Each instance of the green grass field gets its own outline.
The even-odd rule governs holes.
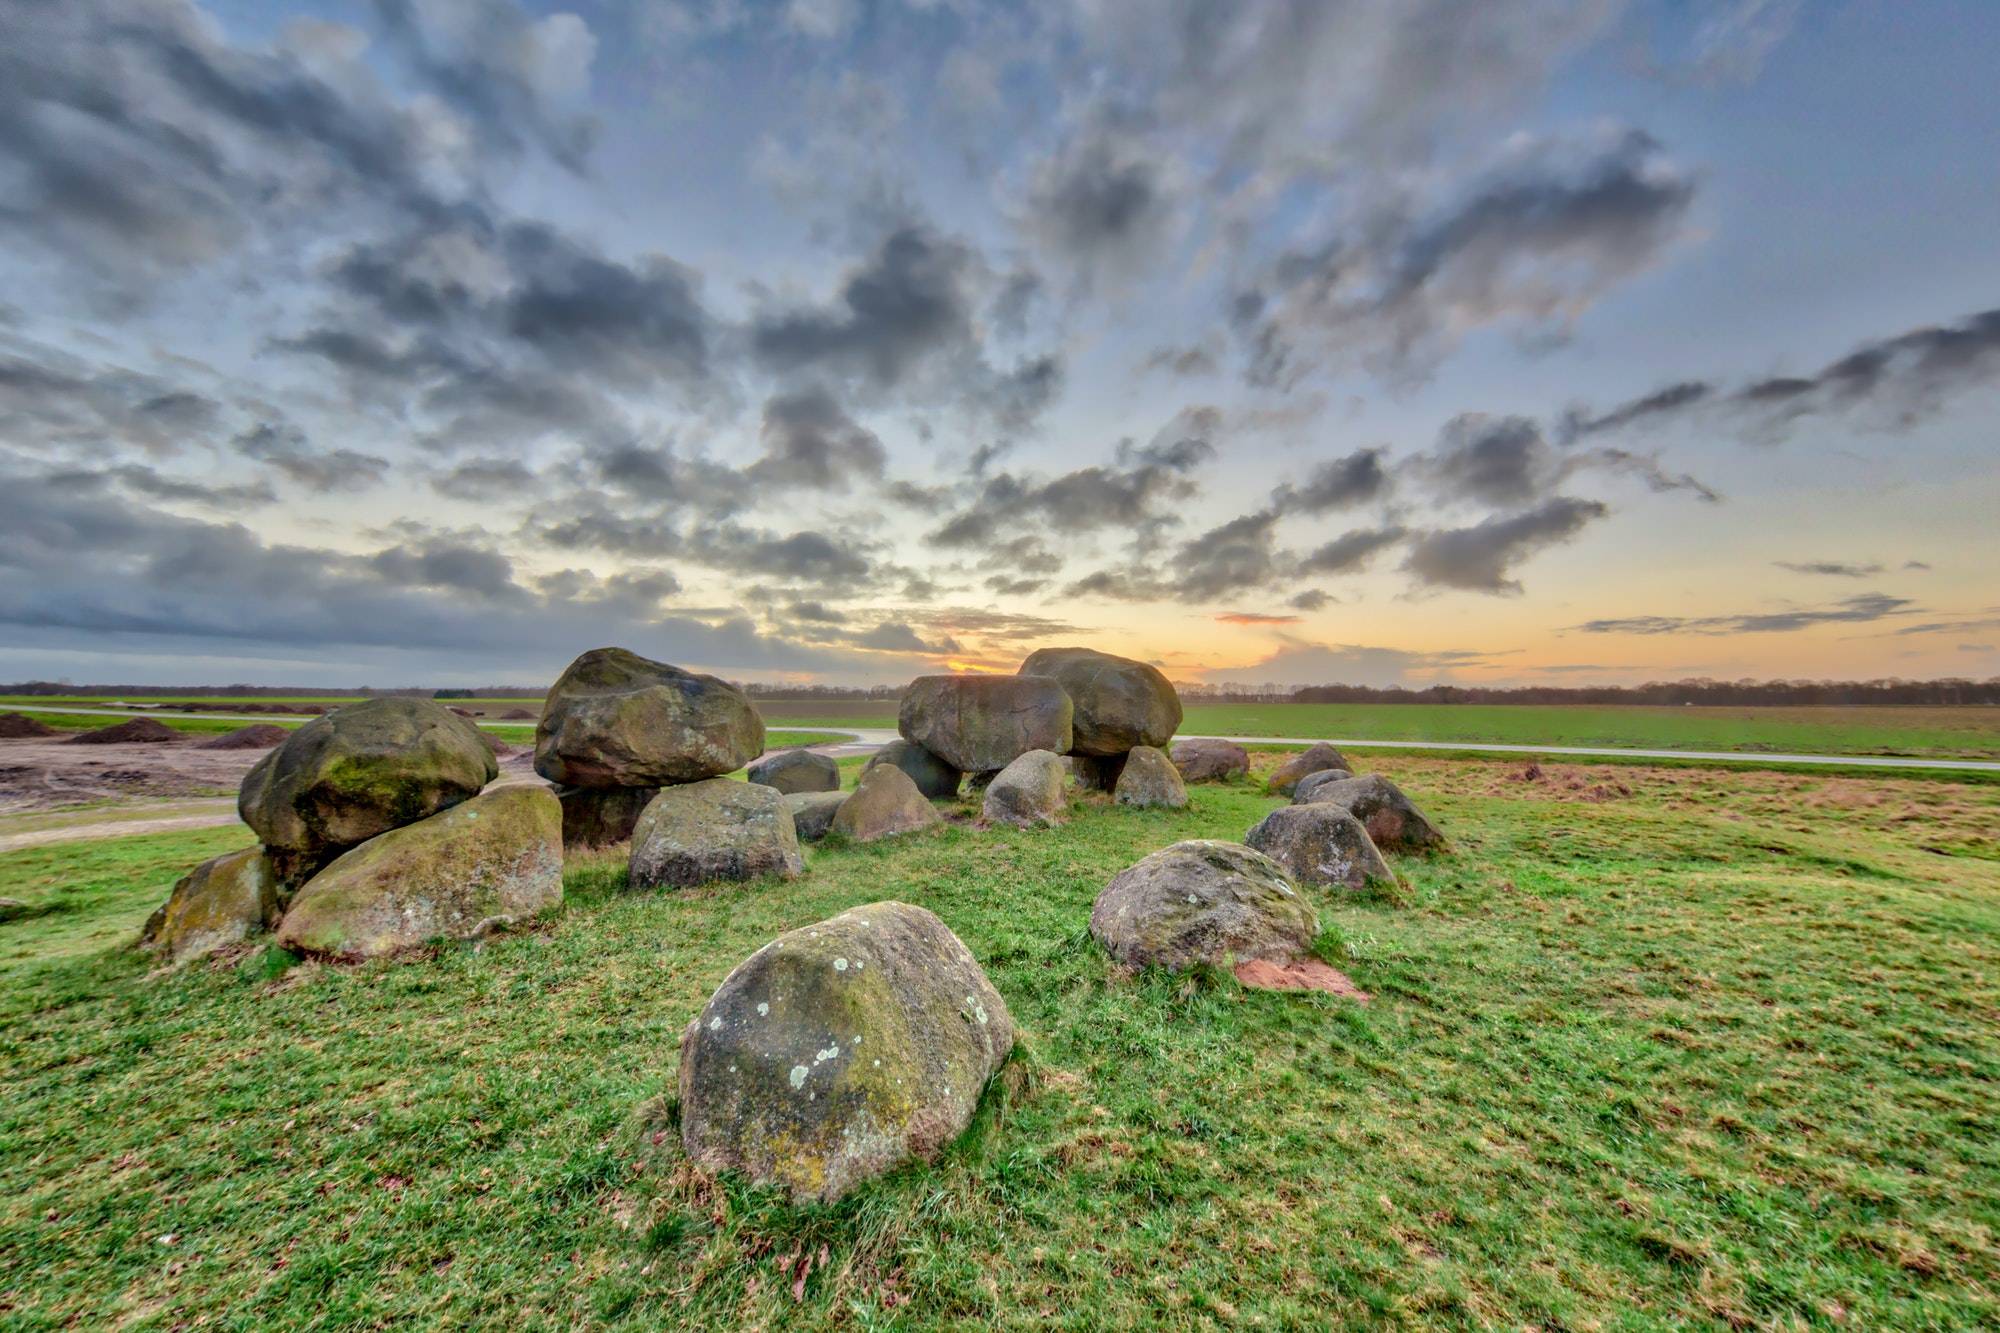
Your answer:
[[[120,947],[183,868],[242,836],[192,832],[0,854],[0,891],[41,914],[0,926],[0,1328],[435,1329],[1986,1329],[2000,1316],[2000,788],[1894,779],[1548,764],[1529,782],[1520,765],[1401,756],[1382,760],[1456,839],[1453,855],[1397,863],[1407,882],[1392,895],[1323,904],[1322,952],[1376,997],[1371,1004],[1242,991],[1227,977],[1170,978],[1114,968],[1084,932],[1091,898],[1119,867],[1179,837],[1240,835],[1274,803],[1248,785],[1196,788],[1192,810],[1138,813],[1087,802],[1056,832],[944,830],[901,841],[811,850],[804,881],[628,896],[616,858],[571,863],[565,907],[539,931],[358,968],[293,965],[264,951],[167,974]],[[1009,1003],[1022,1041],[968,1136],[936,1163],[875,1182],[835,1207],[794,1210],[679,1160],[671,1100],[680,1030],[731,966],[778,931],[886,896],[935,909],[969,944]]]

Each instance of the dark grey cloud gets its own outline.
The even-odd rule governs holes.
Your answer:
[[[382,483],[390,467],[389,459],[344,448],[316,449],[302,430],[288,423],[261,422],[233,438],[232,445],[240,455],[267,465],[308,490],[321,493],[364,490]]]
[[[1383,462],[1385,451],[1377,448],[1365,448],[1317,465],[1309,472],[1306,480],[1299,488],[1285,482],[1273,495],[1273,505],[1282,512],[1318,515],[1333,510],[1348,508],[1385,498],[1392,488],[1391,478]]]
[[[1878,562],[1864,565],[1827,561],[1798,562],[1784,561],[1774,561],[1774,566],[1798,573],[1812,575],[1853,578],[1864,578],[1882,573],[1885,567]]]
[[[161,376],[87,361],[53,347],[23,339],[10,339],[14,352],[0,352],[0,438],[14,447],[77,457],[103,457],[122,450],[136,450],[158,457],[169,456],[212,438],[222,415],[222,404],[213,397]]]
[[[1320,546],[1308,554],[1298,563],[1297,570],[1301,575],[1338,574],[1361,571],[1380,553],[1409,536],[1407,529],[1394,525],[1382,528],[1351,531]]]
[[[1227,521],[1178,546],[1167,559],[1163,569],[1150,563],[1097,571],[1072,582],[1064,590],[1068,596],[1096,596],[1129,601],[1175,600],[1192,603],[1218,600],[1265,587],[1283,574],[1274,534],[1280,516],[1271,511],[1259,511]]]
[[[1916,606],[1911,600],[1875,592],[1847,598],[1830,606],[1765,613],[1700,617],[1650,616],[1595,620],[1573,627],[1580,632],[1645,635],[1686,633],[1710,635],[1793,632],[1824,624],[1869,623],[1912,613]],[[1922,632],[1920,627],[1899,632]]]
[[[771,397],[764,406],[762,433],[766,454],[746,471],[749,478],[759,483],[802,486],[823,489],[843,489],[857,481],[882,479],[888,455],[878,436],[857,424],[826,388],[815,385]]]
[[[1558,496],[1526,512],[1489,518],[1470,527],[1422,532],[1414,536],[1402,568],[1424,586],[1492,593],[1520,593],[1522,584],[1510,577],[1513,566],[1538,550],[1573,539],[1589,522],[1609,515],[1609,508],[1600,502]]]
[[[165,474],[150,466],[124,463],[101,474],[132,492],[151,499],[195,504],[218,510],[253,509],[276,503],[277,495],[267,482],[208,484]]]
[[[1308,612],[1315,612],[1321,610],[1335,600],[1331,595],[1320,589],[1309,589],[1296,594],[1287,603],[1297,609]]]
[[[905,226],[887,236],[873,255],[846,275],[833,302],[825,307],[766,313],[752,324],[751,342],[759,361],[778,371],[808,370],[853,375],[886,389],[902,384],[925,361],[971,344],[975,259],[969,247],[918,226]]]
[[[439,493],[461,499],[480,501],[520,499],[528,495],[537,482],[536,474],[519,460],[503,458],[475,458],[464,460],[431,478],[431,484]]]
[[[1115,117],[1093,116],[1059,149],[1035,165],[1028,182],[1024,221],[1027,232],[1049,253],[1076,270],[1085,288],[1099,275],[1118,281],[1129,280],[1150,269],[1170,242],[1176,211],[1172,166],[1152,149],[1141,135]]]
[[[684,551],[688,558],[731,573],[792,579],[808,583],[871,586],[873,576],[879,573],[863,544],[838,534],[806,531],[782,535],[723,524],[690,532]]]
[[[1581,472],[1596,470],[1636,478],[1654,492],[1688,490],[1707,502],[1720,501],[1719,493],[1690,475],[1669,473],[1655,457],[1607,447],[1562,450],[1548,442],[1539,424],[1528,417],[1463,413],[1446,422],[1434,451],[1415,460],[1412,466],[1442,500],[1473,502],[1499,508],[1522,509],[1555,495],[1564,483]]]

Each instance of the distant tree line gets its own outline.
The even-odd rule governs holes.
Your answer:
[[[1541,686],[1498,688],[1437,685],[1421,690],[1342,685],[1323,685],[1289,688],[1275,684],[1258,687],[1176,685],[1184,702],[1217,702],[1382,704],[1649,705],[1653,706],[2000,705],[2000,678],[1979,682],[1966,679],[1845,681],[1722,681],[1696,679],[1631,686]]]

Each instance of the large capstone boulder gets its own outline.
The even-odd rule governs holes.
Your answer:
[[[1314,803],[1331,804],[1347,810],[1364,825],[1377,847],[1387,852],[1423,852],[1443,847],[1446,840],[1433,823],[1393,782],[1375,773],[1321,785],[1314,793]]]
[[[802,792],[785,794],[782,798],[793,819],[796,834],[801,842],[816,842],[830,831],[835,816],[851,794],[838,791],[825,792]]]
[[[1163,751],[1151,746],[1136,746],[1130,751],[1114,790],[1115,802],[1124,806],[1185,808],[1189,799],[1182,777]]]
[[[561,806],[553,794],[540,786],[509,786],[495,789],[419,822],[383,834],[346,853],[304,884],[277,928],[277,943],[296,952],[350,960],[388,955],[439,939],[472,939],[525,922],[562,902]]]
[[[1394,882],[1394,875],[1363,824],[1344,808],[1324,803],[1287,806],[1273,811],[1246,834],[1245,843],[1280,864],[1300,884],[1326,888],[1360,889],[1372,881]]]
[[[1122,964],[1182,971],[1201,963],[1226,967],[1255,958],[1284,963],[1306,954],[1319,929],[1316,914],[1282,867],[1264,855],[1239,843],[1190,839],[1150,855],[1115,876],[1095,900],[1089,930]]]
[[[554,789],[562,807],[564,844],[566,848],[589,848],[610,846],[630,840],[646,807],[658,793],[658,788],[558,786]]]
[[[1025,828],[1046,827],[1058,823],[1068,806],[1064,788],[1067,775],[1061,756],[1046,750],[1032,750],[1019,756],[996,775],[984,792],[981,815],[988,821]]]
[[[1140,745],[1159,747],[1168,743],[1182,721],[1183,711],[1175,689],[1162,672],[1147,663],[1079,647],[1041,649],[1031,654],[1019,669],[1019,675],[1048,677],[1057,680],[1073,702],[1073,740],[1071,748],[1084,755],[1117,755]]]
[[[1059,683],[1047,676],[948,675],[917,677],[904,692],[899,715],[900,736],[931,751],[962,772],[998,772],[1022,754],[1038,749],[1060,754],[1072,748],[1072,703]]]
[[[919,831],[943,823],[942,817],[903,769],[886,763],[865,771],[853,794],[849,795],[833,816],[830,829],[853,841],[866,842],[883,837]]]
[[[949,799],[956,796],[963,776],[960,770],[922,746],[899,738],[883,746],[864,766],[864,774],[878,765],[887,764],[900,768],[914,782],[921,793],[928,799]]]
[[[749,782],[771,787],[783,794],[803,792],[831,792],[840,789],[840,773],[838,765],[831,757],[803,749],[786,749],[765,756],[750,766],[747,775]]]
[[[415,823],[472,798],[499,774],[497,763],[473,725],[431,700],[399,696],[378,698],[337,709],[299,727],[247,772],[239,792],[238,813],[273,853],[282,882],[295,886],[342,852],[386,832]]]
[[[265,934],[280,918],[280,889],[275,869],[260,846],[206,860],[177,882],[164,905],[153,913],[142,933],[142,943],[159,951],[172,961],[179,962]]]
[[[1296,805],[1311,804],[1320,789],[1331,783],[1351,780],[1355,776],[1350,770],[1335,768],[1309,774],[1299,780],[1292,792],[1292,803]]]
[[[1126,761],[1126,754],[1100,756],[1071,753],[1063,758],[1072,780],[1080,791],[1114,791]]]
[[[646,659],[621,648],[588,651],[575,660],[552,687],[536,729],[535,769],[549,781],[562,785],[606,787],[656,787],[692,782],[736,771],[764,752],[764,724],[747,696],[729,682]]]
[[[875,902],[780,936],[733,969],[682,1037],[679,1072],[680,1112],[684,1148],[696,1166],[741,1173],[754,1183],[781,1187],[797,1202],[836,1200],[859,1183],[912,1159],[929,1160],[965,1131],[986,1083],[1010,1055],[1014,1035],[1007,1008],[965,945],[932,913],[900,902]]]
[[[1208,739],[1194,739],[1177,743],[1172,747],[1171,758],[1185,782],[1224,781],[1249,773],[1249,752],[1240,745],[1228,741]]]
[[[780,793],[770,787],[716,777],[704,781],[665,788],[648,804],[633,833],[628,883],[631,888],[690,887],[716,881],[745,880],[769,874],[796,879],[805,869],[793,819]]]
[[[1290,796],[1300,780],[1309,775],[1331,769],[1352,770],[1352,766],[1341,752],[1329,744],[1323,742],[1316,744],[1280,764],[1267,779],[1266,788],[1269,793]]]

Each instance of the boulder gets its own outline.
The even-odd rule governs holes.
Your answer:
[[[899,739],[882,746],[864,767],[864,773],[879,764],[889,764],[899,768],[913,780],[922,794],[929,799],[950,799],[956,796],[963,776],[960,770],[922,746],[906,740]]]
[[[902,768],[883,763],[865,771],[855,791],[847,797],[833,817],[830,829],[858,843],[921,830],[943,823],[942,817]]]
[[[646,807],[658,793],[658,788],[611,787],[605,788],[558,786],[554,790],[562,809],[563,842],[566,849],[610,846],[630,840]]]
[[[184,734],[153,718],[142,717],[71,736],[61,743],[71,745],[121,744],[136,743],[171,743],[184,739]]]
[[[1182,721],[1183,708],[1172,685],[1159,669],[1142,662],[1080,647],[1042,649],[1030,654],[1018,671],[1020,675],[1055,678],[1073,702],[1073,751],[1090,755],[1116,755],[1140,745],[1159,746],[1167,744]]]
[[[767,873],[795,879],[804,873],[804,863],[792,817],[780,793],[769,787],[720,777],[663,789],[649,802],[633,833],[628,883],[631,888],[690,887],[716,881],[747,880]]]
[[[1299,805],[1310,803],[1319,789],[1331,783],[1349,780],[1355,776],[1351,771],[1341,768],[1334,768],[1309,774],[1299,780],[1292,791],[1292,804]]]
[[[200,743],[196,748],[208,750],[234,750],[271,749],[284,743],[290,734],[289,730],[274,724],[258,723],[248,725]]]
[[[535,768],[539,774],[558,785],[608,787],[657,787],[697,781],[736,771],[764,752],[764,724],[746,695],[725,681],[646,659],[621,648],[588,651],[574,661],[552,687],[535,733]]]
[[[1242,844],[1209,840],[1180,841],[1145,858],[1115,876],[1095,900],[1089,930],[1118,961],[1134,967],[1155,966],[1178,972],[1202,963],[1224,967],[1255,958],[1285,963],[1306,953],[1318,931],[1317,915],[1279,864]]]
[[[1301,779],[1311,774],[1331,769],[1351,770],[1352,766],[1334,746],[1321,742],[1281,763],[1267,779],[1266,788],[1268,793],[1289,796]]]
[[[1038,748],[1060,754],[1072,748],[1072,703],[1058,682],[1047,676],[943,676],[916,677],[904,692],[899,715],[899,731],[904,739],[926,748],[963,772],[997,772],[1022,754]]]
[[[1051,826],[1059,822],[1068,805],[1064,787],[1067,774],[1061,756],[1050,751],[1036,749],[1020,755],[996,775],[986,789],[982,803],[982,817],[988,821],[1026,828]]]
[[[1393,881],[1395,876],[1361,822],[1346,810],[1331,804],[1300,804],[1275,809],[1245,835],[1245,844],[1277,861],[1299,884],[1328,888],[1360,889],[1371,881]]]
[[[1126,755],[1095,756],[1072,753],[1064,757],[1066,768],[1080,791],[1113,791],[1126,762]]]
[[[142,934],[142,942],[177,963],[263,934],[277,924],[280,916],[279,886],[275,870],[261,847],[253,847],[204,861],[176,883],[165,904],[150,917]]]
[[[1314,792],[1313,804],[1331,804],[1347,810],[1364,825],[1377,847],[1385,851],[1419,852],[1441,848],[1446,841],[1441,832],[1394,783],[1378,774],[1369,774],[1323,785]]]
[[[750,782],[774,788],[782,794],[805,792],[834,792],[840,788],[840,772],[837,762],[830,757],[807,750],[794,748],[782,750],[766,755],[750,766],[747,775]]]
[[[497,763],[474,727],[431,700],[401,696],[377,698],[338,709],[301,726],[248,771],[239,792],[239,814],[267,847],[286,854],[276,857],[282,881],[295,886],[342,852],[390,830],[416,823],[475,796],[498,772]]]
[[[1171,759],[1185,782],[1222,781],[1247,774],[1249,770],[1249,752],[1241,746],[1226,740],[1196,739],[1176,743],[1171,752]]]
[[[508,786],[480,795],[421,821],[383,833],[343,855],[306,883],[291,903],[277,929],[277,943],[296,952],[348,960],[385,956],[441,938],[471,939],[521,923],[562,902],[561,807],[552,792],[536,786]]]
[[[46,738],[59,734],[56,729],[39,720],[16,711],[0,714],[0,738],[11,739]]]
[[[823,792],[801,792],[785,794],[782,798],[793,819],[797,837],[803,842],[817,842],[830,831],[835,816],[849,798],[849,793],[837,791]]]
[[[739,1172],[755,1184],[780,1186],[796,1203],[835,1201],[858,1184],[912,1159],[929,1160],[967,1128],[987,1081],[1012,1051],[1013,1031],[1006,1005],[964,944],[929,911],[897,902],[875,902],[778,937],[733,969],[682,1035],[678,1083],[683,1144],[692,1163],[707,1170]]]
[[[1155,747],[1141,745],[1132,749],[1116,783],[1114,795],[1117,803],[1124,806],[1183,808],[1187,806],[1189,798],[1181,775],[1163,752]]]

